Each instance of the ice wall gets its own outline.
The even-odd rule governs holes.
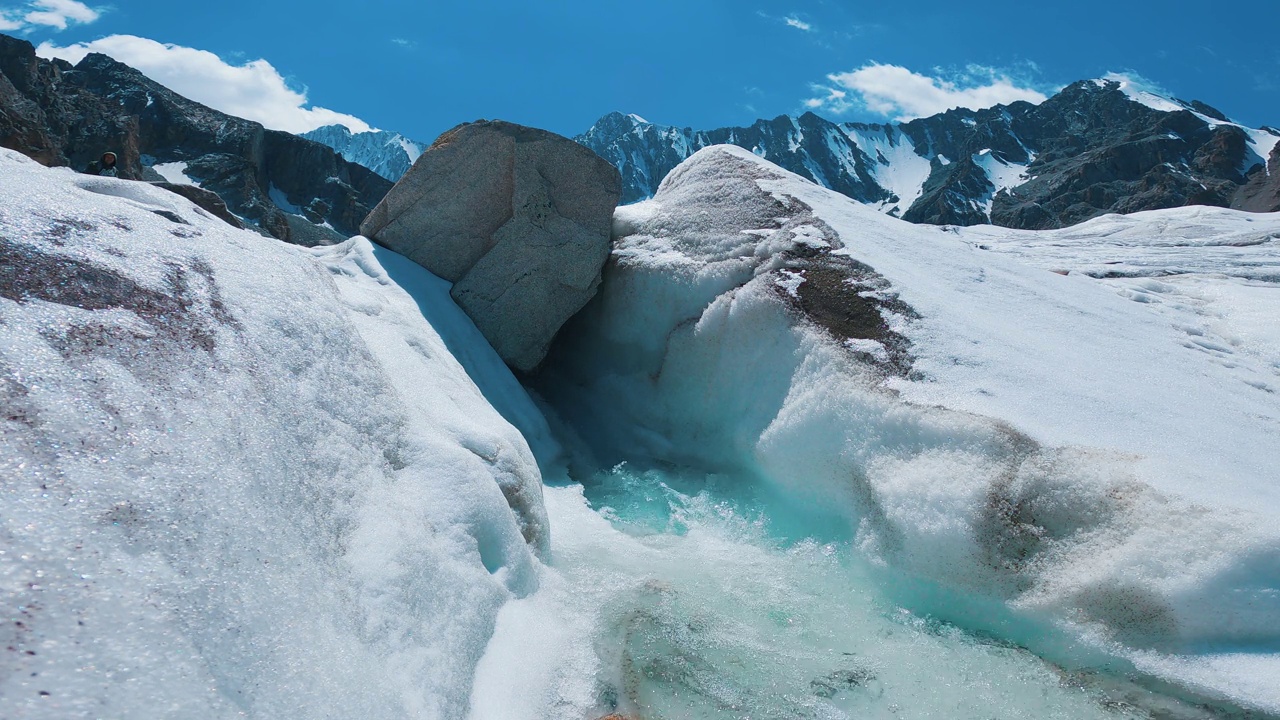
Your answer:
[[[492,408],[441,338],[475,335],[460,313],[437,313],[438,329],[425,321],[416,302],[392,282],[364,238],[310,252],[233,229],[175,195],[146,185],[43,168],[0,149],[0,578],[0,715],[15,718],[127,717],[456,718],[465,714],[474,673],[502,604],[535,591],[548,532],[538,467],[524,438]],[[446,287],[426,285],[417,301],[452,306]],[[469,349],[472,363],[501,366],[486,345]]]
[[[1097,281],[1066,277],[976,249],[945,229],[912,227],[867,210],[732,147],[702,150],[668,177],[654,200],[617,211],[615,249],[600,296],[568,327],[540,388],[597,453],[597,464],[673,462],[745,472],[816,515],[845,517],[866,559],[887,568],[903,604],[1002,636],[1066,663],[1134,662],[1167,678],[1256,707],[1280,708],[1280,696],[1262,681],[1280,646],[1280,533],[1264,518],[1275,509],[1274,467],[1280,467],[1280,406],[1235,369],[1177,353],[1179,332]],[[849,270],[844,287],[825,287],[818,301],[861,307],[876,301],[882,323],[870,333],[843,334],[805,300],[824,267]]]

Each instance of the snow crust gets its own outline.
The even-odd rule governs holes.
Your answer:
[[[153,166],[152,169],[162,176],[169,183],[200,187],[200,184],[185,174],[188,164],[185,162],[171,162],[169,163],[161,163]]]
[[[719,146],[702,150],[668,176],[654,200],[619,209],[615,221],[617,244],[600,295],[574,323],[543,391],[608,465],[623,460],[728,469],[762,483],[814,515],[845,518],[864,557],[896,574],[905,606],[995,633],[1061,661],[1081,662],[1092,653],[1139,665],[1207,696],[1280,711],[1278,688],[1263,681],[1280,647],[1280,530],[1267,520],[1279,511],[1280,426],[1274,322],[1276,244],[1266,237],[1276,218],[1194,208],[1099,220],[1055,234],[980,228],[960,231],[904,224],[786,172],[738,148]],[[883,321],[912,341],[913,372],[901,378],[867,365],[788,305],[782,252],[795,247],[788,223],[828,226],[837,251],[873,268],[919,317],[886,316]],[[1066,257],[1091,268],[1125,259],[1144,268],[1181,266],[1179,278],[1099,279],[1062,264]],[[1230,345],[1188,331],[1198,327],[1236,337],[1247,361],[1223,358]],[[975,596],[997,601],[1009,617],[967,604]],[[1026,621],[1042,629],[1023,634],[1011,629]],[[1134,301],[1139,291],[1168,302]],[[1237,669],[1231,674],[1204,670],[1224,664]]]
[[[232,229],[178,196],[150,185],[46,169],[10,151],[0,149],[0,245],[7,267],[0,269],[0,494],[0,596],[6,609],[0,646],[0,714],[17,718],[140,717],[167,718],[277,717],[458,718],[466,712],[474,672],[503,603],[535,591],[548,539],[538,466],[525,440],[486,400],[443,339],[479,334],[455,307],[424,320],[419,304],[452,306],[445,283],[423,283],[416,302],[392,281],[363,237],[313,252]],[[472,346],[471,364],[494,366],[486,345]]]

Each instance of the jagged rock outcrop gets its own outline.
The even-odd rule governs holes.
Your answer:
[[[585,147],[552,133],[497,120],[463,124],[441,135],[366,219],[361,233],[401,253],[454,285],[451,294],[507,363],[525,373],[535,371],[560,327],[590,300],[599,285],[601,270],[609,254],[611,218],[621,193],[618,171]]]
[[[220,196],[213,192],[193,185],[187,185],[164,182],[152,182],[151,184],[179,195],[189,200],[202,209],[238,229],[245,229],[245,224],[237,217],[229,211],[225,203]]]
[[[29,42],[0,35],[0,145],[17,150],[45,164],[83,169],[107,148],[118,153],[121,177],[140,180],[148,169],[167,165],[194,184],[219,194],[231,212],[283,240],[305,244],[333,242],[357,233],[360,222],[390,188],[391,183],[364,167],[345,161],[327,146],[222,113],[178,95],[131,68],[102,54],[91,54],[74,66],[64,61],[39,59]]]
[[[828,188],[911,222],[946,225],[994,224],[1025,229],[1063,228],[1110,212],[1125,213],[1190,205],[1210,205],[1258,211],[1280,210],[1276,189],[1268,190],[1268,158],[1280,132],[1269,128],[1254,130],[1230,122],[1223,113],[1199,101],[1185,102],[1146,93],[1123,79],[1077,82],[1039,105],[1023,102],[976,111],[960,109],[899,124],[832,123],[811,113],[762,120],[749,127],[699,131],[651,124],[637,117],[612,113],[577,139],[619,167],[624,179],[624,203],[651,197],[666,173],[699,149],[714,144],[735,144]]]
[[[1280,144],[1278,144],[1271,154],[1268,165],[1269,171],[1256,171],[1251,174],[1246,184],[1238,189],[1233,197],[1231,207],[1252,212],[1273,212],[1280,209]]]
[[[46,165],[84,168],[109,148],[117,153],[122,177],[140,178],[137,120],[69,79],[73,66],[61,60],[47,61],[38,58],[30,42],[0,34],[0,146],[16,150]]]

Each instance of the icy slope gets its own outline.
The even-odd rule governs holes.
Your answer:
[[[1208,217],[1194,209],[1160,213],[1129,238],[1153,257],[1183,229],[1206,245],[1205,272],[1181,279],[1204,304],[1132,302],[1139,290],[1079,274],[1061,275],[1010,256],[1046,236],[988,229],[960,233],[899,222],[770,165],[745,150],[721,146],[702,150],[668,177],[654,200],[620,209],[614,226],[618,241],[601,294],[577,320],[551,359],[542,390],[598,453],[600,464],[675,462],[754,476],[812,514],[845,518],[865,557],[890,569],[904,605],[1001,636],[1069,665],[1116,657],[1206,696],[1280,712],[1280,694],[1270,681],[1280,647],[1280,536],[1271,519],[1280,508],[1280,402],[1276,398],[1275,334],[1262,319],[1280,291],[1266,276],[1279,254],[1273,240],[1245,243],[1248,263],[1212,259],[1224,243],[1206,237],[1236,236],[1244,219],[1232,212]],[[1190,330],[1221,315],[1223,327],[1251,327],[1250,360],[1236,363],[1202,349]],[[1099,264],[1112,261],[1104,218],[1096,235],[1071,247]],[[870,310],[879,318],[861,325],[839,321]],[[1263,239],[1276,218],[1251,215]]]
[[[45,169],[9,151],[0,151],[0,591],[6,611],[0,629],[0,714],[8,718],[146,717],[459,718],[466,710],[474,671],[503,603],[534,591],[538,582],[536,554],[549,542],[539,472],[525,440],[486,401],[442,339],[477,335],[440,286],[419,287],[419,302],[434,298],[438,330],[425,322],[414,300],[391,281],[365,239],[311,252],[232,229],[172,194],[147,185]],[[470,364],[501,366],[483,346],[470,349]]]

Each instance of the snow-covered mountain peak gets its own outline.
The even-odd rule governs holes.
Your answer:
[[[647,123],[634,114],[610,113],[577,139],[616,165],[624,178],[624,203],[651,197],[667,173],[700,148],[719,143],[737,145],[817,183],[894,216],[914,222],[944,225],[992,224],[1031,229],[1065,227],[1103,214],[1200,205],[1267,211],[1280,210],[1280,180],[1271,180],[1280,131],[1242,126],[1205,102],[1178,100],[1139,77],[1113,73],[1101,78],[1074,83],[1040,104],[1021,102],[981,110],[957,109],[902,124],[833,123],[811,112],[758,121],[750,126],[702,131]]]
[[[1112,72],[1090,82],[1095,86],[1104,89],[1117,89],[1131,99],[1152,109],[1164,112],[1176,112],[1190,108],[1190,105],[1173,97],[1153,84],[1137,76],[1129,74]]]
[[[353,132],[344,125],[330,125],[305,133],[303,137],[322,143],[332,148],[349,161],[366,167],[383,177],[394,182],[404,175],[422,153],[426,145],[389,131]]]

